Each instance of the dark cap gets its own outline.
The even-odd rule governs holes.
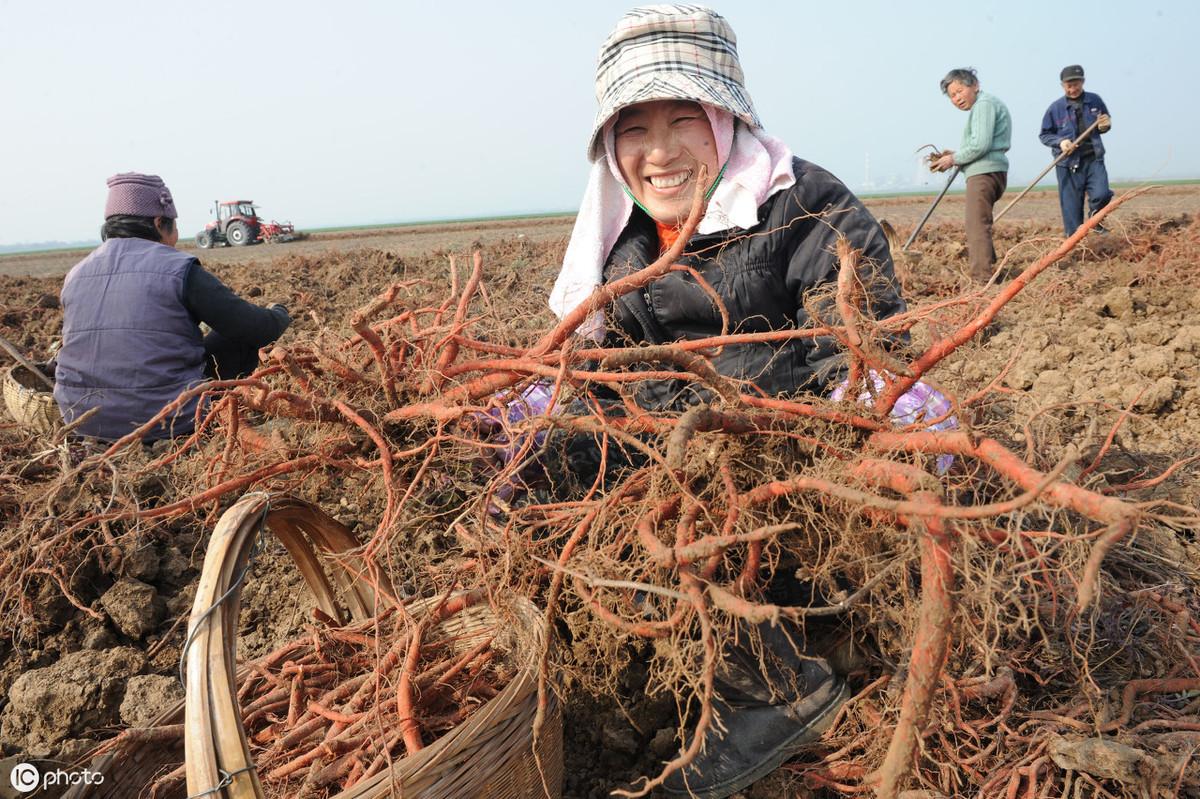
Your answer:
[[[1072,80],[1080,80],[1084,79],[1084,71],[1082,66],[1077,64],[1067,66],[1063,68],[1060,74],[1060,81],[1065,82]]]

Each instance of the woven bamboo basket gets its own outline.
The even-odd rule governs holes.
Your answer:
[[[49,434],[55,432],[62,424],[62,418],[52,393],[44,390],[43,385],[23,366],[17,364],[6,370],[3,377],[3,391],[5,404],[12,418],[26,428],[40,434]]]
[[[103,756],[89,766],[106,777],[101,784],[75,786],[63,799],[129,799],[146,796],[154,778],[187,762],[188,788],[159,796],[169,799],[200,795],[213,799],[262,799],[263,793],[249,752],[236,701],[236,685],[250,668],[233,666],[241,586],[233,584],[246,563],[260,528],[265,524],[288,549],[323,612],[342,623],[349,620],[336,601],[340,597],[353,620],[360,621],[375,615],[375,590],[360,577],[367,569],[353,553],[360,545],[351,531],[310,503],[258,493],[245,496],[223,514],[210,541],[189,626],[194,638],[187,652],[187,699],[157,717],[151,727],[185,723],[185,746],[147,745]],[[514,632],[514,656],[528,663],[499,694],[483,705],[463,723],[414,755],[397,760],[392,768],[337,795],[333,799],[381,799],[397,795],[410,799],[525,799],[530,796],[560,799],[563,775],[561,707],[553,702],[535,749],[532,732],[537,700],[537,657],[544,640],[541,615],[530,601],[518,596],[508,603],[513,614],[500,621],[488,606],[474,606],[442,622],[438,628],[465,652],[495,631],[499,621]],[[415,618],[432,606],[433,600],[409,606]],[[200,617],[225,592],[230,594],[215,613]],[[326,574],[323,563],[331,567],[332,582]],[[379,588],[391,592],[385,581]]]

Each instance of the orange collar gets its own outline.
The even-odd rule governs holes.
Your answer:
[[[672,247],[676,242],[681,231],[679,227],[671,225],[667,225],[654,219],[660,245],[660,255]]]

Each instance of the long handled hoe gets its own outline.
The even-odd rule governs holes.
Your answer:
[[[935,199],[908,239],[901,248],[902,251],[907,251],[909,247],[923,228],[937,206],[945,195],[956,178],[961,171],[961,166],[955,166],[942,190]]]
[[[1019,201],[1052,169],[1065,158],[1070,154],[1067,152],[1063,152],[1034,179],[1030,182],[1028,186],[1003,209],[994,217],[993,223],[999,220],[1005,214]],[[1088,137],[1099,124],[1098,119],[1074,140],[1072,150]]]

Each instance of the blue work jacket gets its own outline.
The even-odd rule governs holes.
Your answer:
[[[1039,137],[1042,143],[1052,148],[1053,157],[1057,158],[1061,153],[1059,143],[1064,139],[1074,140],[1082,131],[1077,129],[1075,114],[1065,95],[1053,101],[1044,115]],[[1085,91],[1081,96],[1083,104],[1084,129],[1090,126],[1100,115],[1110,113],[1099,95]],[[1092,144],[1095,159],[1102,162],[1105,152],[1100,133],[1098,129],[1092,132],[1089,138]],[[1080,158],[1077,150],[1058,164],[1062,167],[1073,168],[1078,166]]]

